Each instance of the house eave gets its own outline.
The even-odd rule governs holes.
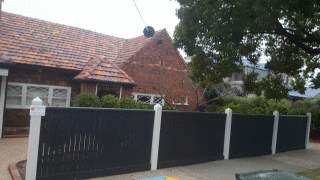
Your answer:
[[[98,83],[108,84],[112,84],[126,86],[136,86],[136,83],[126,83],[122,82],[110,81],[106,81],[93,79],[87,80],[78,79],[74,79],[75,81],[82,82],[95,83],[99,84]]]

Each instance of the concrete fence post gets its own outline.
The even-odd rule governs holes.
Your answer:
[[[224,144],[223,155],[225,160],[228,160],[229,159],[230,143],[231,134],[232,118],[232,109],[228,108],[225,110],[226,116],[225,133],[224,140]]]
[[[39,145],[40,130],[41,122],[41,117],[45,115],[45,106],[43,106],[43,104],[42,100],[38,97],[37,97],[32,100],[32,104],[30,108],[30,129],[28,141],[28,152],[27,156],[26,175],[26,180],[36,180],[37,168],[38,151]]]
[[[159,145],[160,139],[161,120],[162,112],[162,107],[160,104],[156,104],[154,107],[155,114],[154,119],[153,133],[152,140],[151,157],[151,170],[157,170],[158,162]]]
[[[305,148],[307,149],[309,148],[309,144],[310,138],[309,140],[311,125],[312,119],[312,115],[310,112],[306,114],[308,119],[307,120],[306,134],[305,139],[306,137],[305,142]]]
[[[274,117],[273,130],[272,142],[272,146],[271,148],[272,154],[276,154],[277,140],[278,131],[279,119],[280,116],[278,111],[274,111],[273,113]]]

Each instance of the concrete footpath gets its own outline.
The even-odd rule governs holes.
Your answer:
[[[171,176],[179,178],[181,180],[234,180],[234,174],[237,173],[254,171],[272,169],[287,170],[285,171],[296,172],[302,171],[309,169],[320,168],[320,144],[311,144],[311,148],[307,150],[301,150],[277,154],[273,156],[271,155],[249,158],[236,159],[225,161],[217,161],[187,166],[163,169],[155,171],[149,171],[127,174],[107,177],[95,178],[97,180],[137,180],[143,178],[155,176]],[[22,160],[26,159],[27,147],[27,138],[5,138],[0,140],[0,180],[10,180],[11,178],[8,172],[8,165]]]
[[[284,170],[291,172],[298,172],[303,171],[309,169],[320,168],[320,144],[311,144],[311,149],[307,150],[302,150],[283,153],[272,155],[263,156],[250,158],[244,158],[236,159],[225,161],[216,161],[194,165],[178,167],[163,169],[155,171],[150,171],[134,173],[129,174],[105,177],[99,178],[95,178],[95,180],[137,180],[143,178],[157,176],[172,176],[177,178],[180,180],[234,180],[235,173],[249,172],[254,171],[275,169]]]
[[[15,163],[22,160],[25,160],[27,156],[27,138],[2,138],[4,139],[0,139],[0,180],[11,180],[11,177],[8,170],[8,167],[10,163]]]

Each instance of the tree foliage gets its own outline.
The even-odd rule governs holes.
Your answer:
[[[280,100],[280,99],[287,98],[288,94],[288,90],[286,86],[283,83],[282,76],[280,75],[269,75],[260,82],[258,82],[259,84],[259,86],[265,97],[265,98],[269,99],[273,99]]]
[[[243,80],[244,82],[243,86],[243,90],[245,94],[249,94],[253,93],[259,95],[257,96],[261,95],[261,88],[259,87],[259,83],[257,82],[257,78],[258,74],[256,72],[252,72],[250,73],[246,75],[245,75]]]
[[[228,76],[233,72],[239,71],[244,58],[255,64],[258,62],[262,55],[267,55],[269,59],[266,66],[276,74],[285,73],[291,76],[298,77],[299,81],[297,88],[304,88],[301,84],[310,78],[315,86],[320,86],[320,75],[316,76],[315,70],[319,68],[320,48],[320,0],[292,0],[288,1],[274,0],[177,0],[180,4],[180,8],[177,12],[180,22],[176,28],[174,36],[176,45],[184,49],[187,54],[193,57],[190,66],[193,80],[204,86],[222,81],[223,78]]]

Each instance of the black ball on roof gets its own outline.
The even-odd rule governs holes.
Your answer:
[[[144,28],[143,32],[144,36],[148,38],[153,37],[153,36],[155,33],[155,31],[153,27],[152,26],[148,26]]]

